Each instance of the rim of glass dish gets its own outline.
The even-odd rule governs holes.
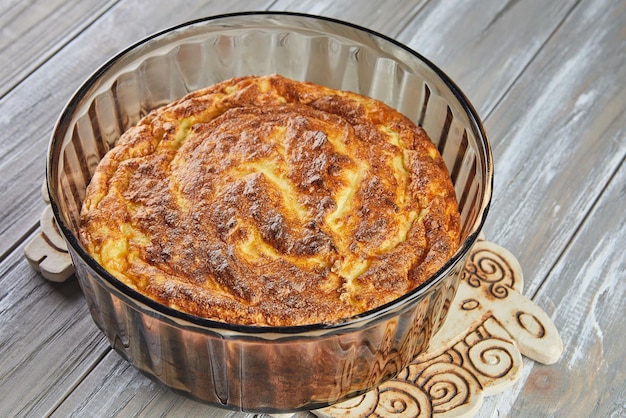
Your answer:
[[[339,332],[346,328],[352,329],[359,324],[382,319],[402,305],[419,298],[442,280],[452,267],[469,252],[484,225],[491,202],[493,183],[493,166],[490,145],[480,118],[473,106],[462,91],[445,73],[429,60],[414,50],[394,39],[365,27],[333,18],[294,12],[250,11],[210,16],[188,21],[157,32],[134,43],[109,59],[87,78],[71,97],[56,122],[49,145],[46,173],[46,182],[52,210],[60,230],[69,244],[85,263],[123,295],[149,307],[164,316],[186,321],[191,326],[197,326],[215,332],[222,330],[239,333],[248,337],[252,336],[272,333],[295,337],[300,333],[303,337],[314,331]],[[63,129],[71,120],[71,114],[84,95],[108,69],[127,54],[152,40],[190,26],[232,18],[240,18],[248,16],[274,16],[318,20],[362,31],[390,43],[416,57],[430,68],[447,86],[465,111],[483,148],[483,154],[485,158],[486,173],[484,196],[479,217],[472,226],[471,233],[463,241],[453,256],[433,275],[411,291],[379,307],[334,322],[287,326],[271,326],[234,324],[200,317],[177,310],[155,301],[128,286],[111,274],[86,252],[75,235],[64,222],[50,185],[53,178],[58,178],[57,174],[52,172],[54,144],[63,138],[67,129]]]

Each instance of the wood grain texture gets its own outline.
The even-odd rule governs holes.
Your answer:
[[[398,36],[398,40],[406,44],[424,55],[445,71],[458,85],[477,109],[479,114],[485,119],[511,85],[519,76],[575,4],[575,0],[544,1],[540,0],[508,1],[497,0],[475,1],[453,0],[444,2],[430,1]]]
[[[82,0],[38,0],[32,1],[8,0],[0,3],[0,62],[0,97],[22,80],[39,65],[43,63],[59,49],[105,12],[116,1]]]
[[[624,2],[598,1],[574,11],[545,46],[488,119],[486,124],[493,146],[495,166],[495,189],[492,208],[486,230],[486,235],[515,253],[526,272],[526,295],[533,295],[539,287],[600,194],[626,153],[626,53],[623,47],[626,41],[626,14],[622,13]]]
[[[160,416],[189,417],[218,417],[222,418],[242,416],[243,414],[213,407],[189,399],[151,381],[134,368],[114,351],[110,351],[86,378],[54,412],[50,417],[66,417],[71,415],[82,416],[103,416],[151,417]]]
[[[0,416],[42,416],[55,407],[69,389],[76,385],[108,347],[104,337],[94,325],[89,314],[77,281],[73,280],[62,284],[48,282],[35,272],[24,259],[20,246],[0,266],[0,360]]]
[[[360,1],[358,5],[347,1],[324,0],[278,0],[268,9],[274,11],[285,11],[306,13],[334,18],[359,25],[394,38],[411,23],[415,16],[427,2],[426,0],[405,1],[401,0],[388,0],[384,2],[376,1]]]
[[[548,367],[526,362],[524,376],[512,390],[487,400],[479,416],[625,416],[626,390],[622,355],[626,328],[623,321],[625,265],[623,245],[624,223],[624,160],[626,153],[626,116],[624,30],[625,25],[624,2],[595,2],[593,6],[579,7],[564,23],[487,121],[487,126],[492,136],[502,136],[494,148],[496,167],[496,194],[487,233],[515,253],[526,271],[527,294],[537,294],[534,300],[552,316],[563,338],[565,353],[560,363]]]

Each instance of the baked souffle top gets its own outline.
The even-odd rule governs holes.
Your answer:
[[[459,245],[459,216],[454,190],[442,158],[422,128],[382,102],[357,94],[273,75],[234,78],[192,93],[149,114],[122,135],[116,145],[102,159],[88,187],[81,214],[80,240],[90,254],[111,274],[135,290],[167,306],[196,316],[235,324],[279,326],[337,322],[394,300],[424,282],[451,257]]]

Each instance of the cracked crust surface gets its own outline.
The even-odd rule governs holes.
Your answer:
[[[197,316],[237,324],[260,325],[295,325],[335,322],[392,301],[425,281],[452,256],[459,244],[459,215],[453,187],[441,156],[424,131],[395,110],[378,101],[359,95],[273,75],[235,78],[192,93],[175,102],[155,110],[122,135],[115,147],[103,157],[88,187],[81,214],[80,241],[96,260],[122,282],[160,303]]]

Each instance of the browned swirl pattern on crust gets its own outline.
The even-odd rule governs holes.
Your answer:
[[[383,103],[356,94],[276,76],[234,78],[194,93],[152,112],[122,135],[115,148],[105,155],[91,181],[82,209],[80,239],[90,254],[117,278],[149,297],[186,313],[232,323],[267,325],[297,325],[340,320],[384,304],[416,287],[442,266],[458,247],[459,217],[453,186],[441,157],[422,129]]]

